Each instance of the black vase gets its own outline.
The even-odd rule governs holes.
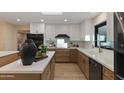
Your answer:
[[[35,44],[32,39],[27,39],[29,40],[26,40],[22,47],[20,52],[21,56],[22,64],[25,65],[30,65],[35,61],[35,57],[37,50],[37,48]]]

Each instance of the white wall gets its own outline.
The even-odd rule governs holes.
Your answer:
[[[109,43],[110,41],[113,47],[114,41],[114,25],[113,27],[114,23],[113,20],[114,22],[113,17],[113,13],[111,12],[104,12],[106,13],[102,13],[97,16],[93,19],[93,26],[94,26],[101,23],[102,22],[106,21],[107,23],[107,40]],[[95,31],[95,29],[92,30]]]
[[[111,12],[103,12],[105,13],[101,13],[92,19],[87,19],[83,21],[80,25],[80,29],[83,41],[85,37],[85,35],[90,35],[91,37],[91,41],[93,41],[93,37],[95,32],[95,28],[94,27],[99,24],[105,21],[107,21],[107,41],[112,42],[114,41],[114,33],[113,29],[114,31],[113,27],[113,23],[114,25],[113,20],[113,13]]]
[[[0,51],[13,51],[17,50],[17,30],[15,25],[7,23],[8,22],[0,22]]]
[[[114,40],[114,17],[112,12],[108,12],[107,15],[107,41],[113,42]]]
[[[101,13],[92,19],[93,20],[93,24],[94,26],[100,24],[102,22],[106,21],[107,19],[107,14],[108,13],[105,12]]]

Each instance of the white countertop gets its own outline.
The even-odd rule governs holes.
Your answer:
[[[2,57],[10,55],[16,53],[20,52],[18,51],[0,51],[0,57]]]
[[[52,47],[48,47],[48,49],[76,49],[80,47],[74,47],[62,48]]]
[[[0,73],[8,72],[11,73],[17,73],[15,72],[20,73],[42,73],[42,72],[45,68],[51,59],[55,52],[48,52],[49,57],[48,58],[43,60],[36,63],[34,63],[30,66],[23,66],[21,62],[21,60],[18,60],[10,64],[0,68]],[[114,52],[112,50],[102,49],[102,52],[100,53],[98,52],[98,48],[89,48],[91,49],[87,48],[74,48],[72,49],[77,49],[84,54],[89,57],[93,59],[101,64],[112,71],[114,71]],[[9,54],[15,53],[18,51],[13,52],[12,51],[8,52],[4,52],[3,55],[1,51],[1,56],[3,56],[8,53]]]
[[[100,53],[98,52],[98,48],[87,49],[81,48],[77,48],[78,50],[87,56],[93,59],[104,66],[112,71],[114,71],[114,52],[112,50],[102,49],[102,52]]]
[[[75,47],[71,47],[69,48],[64,48],[67,49],[77,49],[78,50],[87,56],[93,59],[104,66],[112,71],[114,71],[114,54],[113,50],[104,49],[103,48],[101,53],[98,52],[99,49],[97,48],[87,48]],[[63,48],[59,48],[51,47],[48,49],[65,49]]]
[[[23,66],[21,60],[22,59],[20,59],[16,61],[14,61],[14,62],[0,68],[0,73],[5,73],[3,74],[8,73],[29,73],[38,74],[36,73],[42,74],[42,73],[45,69],[47,65],[48,65],[55,53],[56,52],[52,51],[47,53],[48,57],[48,58],[42,60],[37,62],[33,62],[33,64],[28,66]]]

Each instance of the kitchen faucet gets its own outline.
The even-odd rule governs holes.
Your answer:
[[[103,52],[102,51],[101,46],[101,41],[99,39],[99,53]]]

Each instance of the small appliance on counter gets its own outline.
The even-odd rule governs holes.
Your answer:
[[[23,43],[22,47],[20,51],[20,54],[23,66],[24,65],[30,65],[35,61],[35,57],[37,50],[37,48],[35,44],[32,39],[27,39],[26,41],[25,39],[24,45]]]

